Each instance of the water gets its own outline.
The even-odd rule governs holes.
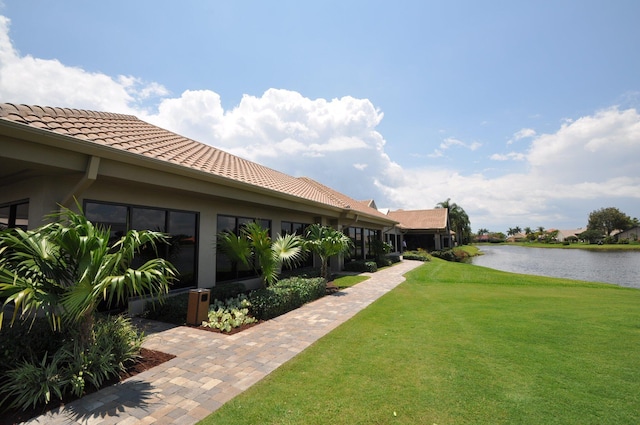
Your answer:
[[[532,248],[509,245],[490,245],[480,247],[484,255],[473,257],[470,263],[477,265],[510,272],[553,277],[567,278],[588,281],[609,283],[627,287],[640,288],[640,251],[596,251],[577,249]]]

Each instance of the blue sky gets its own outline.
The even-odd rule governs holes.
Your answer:
[[[311,177],[357,199],[375,199],[379,207],[412,209],[431,208],[448,197],[467,211],[474,231],[480,228],[505,232],[510,227],[575,228],[585,226],[590,211],[614,205],[632,217],[640,217],[640,25],[640,1],[448,1],[310,1],[113,1],[109,2],[6,0],[0,5],[0,101],[129,113],[176,132],[293,175]]]

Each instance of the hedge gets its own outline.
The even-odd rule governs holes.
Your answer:
[[[250,309],[252,316],[259,320],[267,320],[276,317],[293,310],[309,302],[324,296],[326,292],[326,280],[322,278],[310,278],[293,277],[281,280],[266,288],[259,289],[251,292],[248,297],[251,304]]]

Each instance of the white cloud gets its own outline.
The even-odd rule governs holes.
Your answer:
[[[525,138],[529,138],[533,137],[537,134],[535,130],[528,128],[524,128],[513,134],[515,135],[507,142],[507,145],[511,144],[517,141]]]
[[[506,161],[510,160],[521,161],[525,159],[526,155],[522,153],[514,152],[510,152],[506,154],[492,154],[490,157],[491,160],[502,161]]]
[[[640,201],[640,170],[636,164],[640,154],[640,116],[635,109],[620,110],[612,108],[571,121],[565,121],[556,133],[539,135],[532,141],[527,154],[513,153],[491,156],[495,160],[517,159],[524,162],[521,172],[490,178],[482,174],[464,175],[457,170],[441,168],[404,169],[401,176],[394,176],[394,185],[387,185],[381,177],[375,184],[392,200],[391,205],[403,205],[407,208],[429,207],[449,197],[464,208],[474,222],[486,228],[494,224],[559,226],[564,222],[569,227],[586,224],[588,213],[595,209],[633,200],[632,204],[637,206]],[[576,211],[575,204],[589,205],[586,211]],[[638,216],[640,211],[624,211],[631,216]]]
[[[358,163],[354,163],[353,166],[355,168],[358,170],[363,171],[367,168],[368,164]]]
[[[8,34],[9,20],[0,16],[0,97],[3,101],[90,109],[134,114],[157,125],[295,176],[308,176],[356,198],[363,199],[375,198],[378,206],[397,208],[431,208],[448,197],[465,209],[471,218],[473,228],[484,227],[494,230],[503,230],[504,225],[559,227],[584,225],[590,210],[623,202],[637,207],[640,202],[640,172],[636,163],[640,155],[640,116],[635,109],[610,108],[584,117],[563,122],[556,132],[539,135],[534,129],[524,128],[512,135],[511,141],[529,140],[522,153],[493,154],[490,158],[496,161],[521,161],[519,171],[501,175],[497,168],[476,173],[466,173],[441,159],[448,150],[455,148],[476,151],[482,147],[478,142],[468,143],[452,137],[445,138],[420,167],[406,168],[385,153],[385,138],[377,129],[384,115],[367,99],[357,99],[349,96],[333,99],[310,99],[297,92],[283,89],[268,89],[261,96],[245,95],[235,107],[225,110],[217,93],[211,90],[187,90],[177,97],[168,97],[168,91],[159,83],[147,83],[134,76],[110,76],[64,65],[56,60],[44,60],[19,54],[14,48]],[[155,98],[157,108],[143,107],[143,103]],[[628,215],[640,217],[640,211],[627,210]],[[576,210],[577,203],[588,210]]]
[[[450,137],[443,140],[443,142],[439,145],[440,149],[437,151],[441,152],[448,149],[453,146],[457,146],[469,149],[469,150],[474,151],[481,147],[483,145],[478,142],[466,143],[455,138]]]
[[[125,113],[136,113],[135,103],[152,94],[167,94],[166,89],[156,83],[148,85],[136,78],[119,76],[115,78],[99,73],[90,73],[80,68],[67,66],[56,60],[39,59],[28,55],[22,57],[14,47],[9,36],[10,19],[0,15],[0,95],[4,101],[9,102],[46,105],[53,99],[57,100],[57,106],[79,108],[86,108]]]

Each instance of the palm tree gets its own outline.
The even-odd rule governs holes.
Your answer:
[[[221,232],[218,236],[217,247],[232,260],[253,268],[255,272],[261,276],[263,288],[277,281],[282,264],[291,265],[295,264],[303,258],[304,254],[302,237],[290,234],[284,236],[278,235],[276,239],[272,240],[269,235],[269,231],[256,222],[252,222],[243,226],[239,235],[229,231]]]
[[[447,208],[451,227],[456,235],[456,240],[463,244],[468,242],[471,231],[469,218],[464,209],[455,203],[451,202],[450,197],[446,200],[437,204],[435,208]]]
[[[20,313],[21,318],[33,318],[40,311],[49,319],[53,330],[61,330],[64,324],[79,329],[81,347],[86,347],[91,343],[94,314],[100,302],[106,301],[110,304],[124,302],[129,296],[146,295],[161,297],[167,293],[170,284],[176,275],[176,270],[169,262],[161,258],[152,258],[136,269],[130,267],[134,257],[142,251],[155,251],[156,244],[166,242],[166,236],[160,232],[131,230],[111,245],[109,229],[94,226],[82,213],[77,213],[65,208],[60,213],[50,216],[54,221],[33,230],[10,229],[0,232],[0,297],[6,297],[0,317],[0,326],[5,307],[11,303],[14,307],[12,325]]]
[[[317,224],[313,224],[307,228],[305,236],[305,246],[311,251],[317,254],[321,260],[321,276],[330,282],[330,276],[328,268],[328,261],[330,257],[342,254],[348,252],[353,245],[352,240],[343,233],[330,227]]]

